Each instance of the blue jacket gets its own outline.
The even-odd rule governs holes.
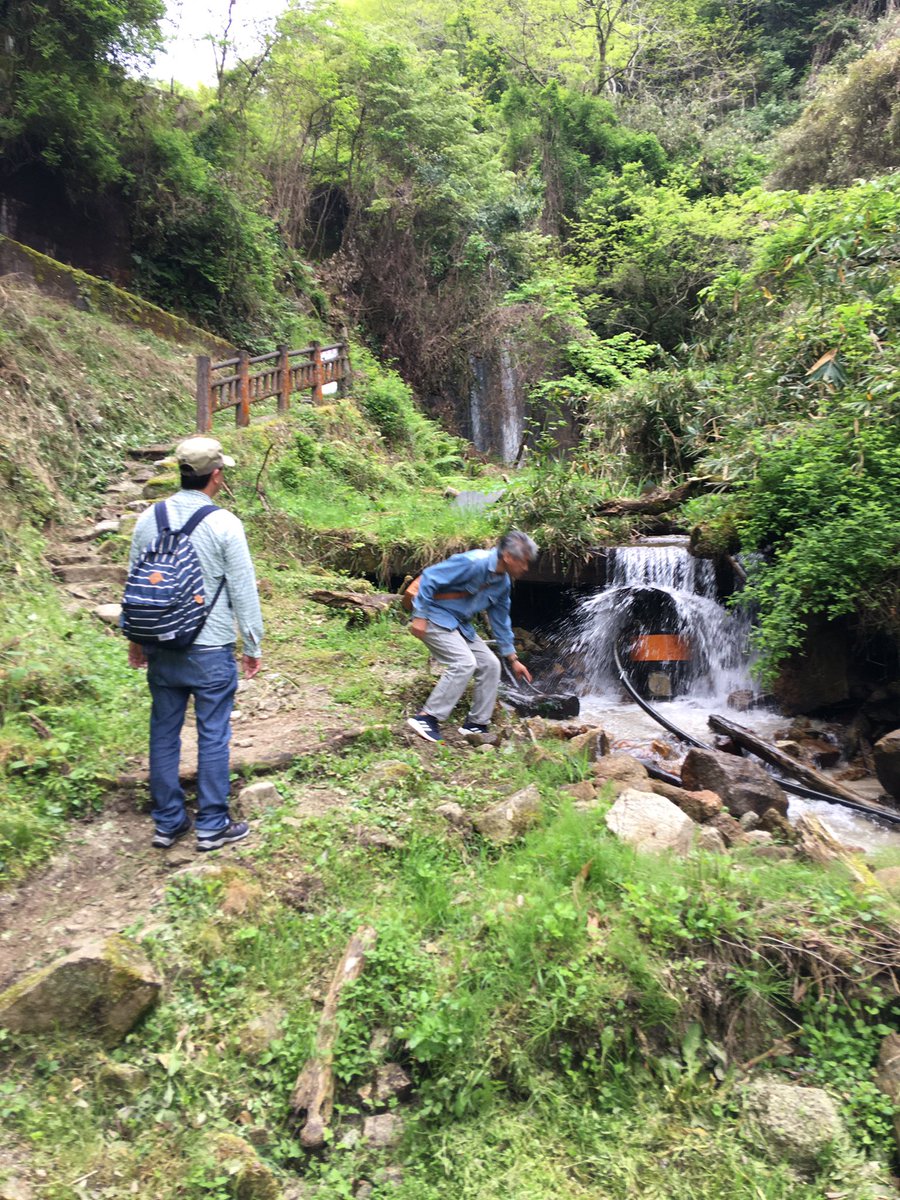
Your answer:
[[[476,635],[470,621],[475,614],[486,611],[501,655],[506,656],[515,652],[510,616],[511,578],[506,572],[497,573],[498,553],[497,548],[490,550],[474,550],[457,554],[424,570],[418,592],[413,601],[413,616],[427,619],[436,625],[449,630],[457,629],[466,640],[473,641]],[[435,593],[467,592],[466,598],[435,600]]]

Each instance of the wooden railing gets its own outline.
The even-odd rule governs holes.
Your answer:
[[[347,343],[340,342],[326,347],[316,343],[304,349],[279,348],[274,353],[253,357],[243,350],[234,358],[215,363],[207,356],[197,356],[197,432],[211,432],[215,413],[234,407],[237,427],[250,424],[250,404],[277,396],[277,412],[287,412],[291,396],[297,392],[310,392],[313,405],[323,403],[323,388],[330,383],[338,383],[338,391],[343,391],[352,373]]]

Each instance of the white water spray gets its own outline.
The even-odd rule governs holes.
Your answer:
[[[751,691],[748,644],[749,620],[741,614],[727,611],[716,599],[716,577],[712,562],[689,555],[685,539],[668,539],[662,542],[612,550],[610,582],[604,590],[583,601],[567,632],[570,648],[583,665],[584,691],[599,695],[619,686],[612,653],[617,645],[624,661],[640,636],[658,634],[675,637],[689,650],[690,660],[681,667],[677,682],[678,693],[695,701],[703,699],[703,707],[726,707],[729,694]]]

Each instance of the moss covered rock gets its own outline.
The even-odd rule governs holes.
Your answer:
[[[179,489],[179,480],[175,474],[162,474],[149,479],[142,488],[142,495],[145,499],[152,500],[171,495]]]
[[[762,1076],[750,1081],[743,1091],[744,1131],[772,1161],[786,1163],[802,1174],[812,1176],[831,1153],[846,1146],[847,1133],[834,1100],[822,1089],[789,1084],[772,1076]]]
[[[259,1158],[254,1147],[248,1142],[233,1134],[223,1132],[213,1135],[210,1142],[210,1149],[218,1167],[232,1177],[235,1200],[282,1200],[283,1191],[274,1173]]]
[[[30,974],[0,995],[0,1026],[17,1032],[40,1033],[60,1029],[81,1029],[99,1034],[107,1043],[119,1041],[158,1000],[161,981],[139,946],[122,937],[114,936],[102,942],[90,943],[43,969]]]

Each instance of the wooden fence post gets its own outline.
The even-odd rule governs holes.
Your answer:
[[[322,405],[324,401],[323,394],[324,372],[321,351],[321,345],[318,341],[312,343],[313,355],[313,374],[312,403],[315,405]]]
[[[198,433],[208,433],[212,427],[212,418],[210,388],[210,357],[199,355],[196,362],[196,429]]]
[[[279,355],[279,391],[277,403],[277,412],[282,413],[289,411],[291,388],[290,363],[287,345],[282,345],[277,347]]]
[[[352,372],[349,351],[349,344],[344,340],[341,344],[338,361],[339,372],[338,389],[338,395],[343,397],[348,395],[350,391],[350,385],[352,378]]]
[[[239,377],[239,402],[236,407],[236,426],[241,427],[248,426],[250,422],[250,403],[249,352],[242,349],[239,353],[238,373]]]

